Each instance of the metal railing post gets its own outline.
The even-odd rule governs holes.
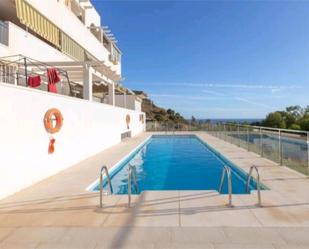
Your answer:
[[[247,150],[250,151],[249,144],[249,127],[247,127]]]
[[[17,66],[16,69],[16,79],[15,84],[16,86],[19,85],[19,66]]]
[[[260,133],[260,152],[262,158],[263,156],[263,139],[262,128],[259,129]]]
[[[237,129],[238,139],[238,147],[242,146],[241,145],[240,138],[240,127],[241,126],[237,125]]]
[[[307,172],[309,176],[309,132],[307,132]]]
[[[128,172],[128,206],[130,209],[131,205],[131,196],[132,192],[131,185],[131,170],[129,167]]]
[[[27,86],[28,73],[27,72],[27,62],[26,58],[22,59],[24,60],[24,64],[25,78],[25,85]]]
[[[279,147],[278,145],[279,149],[278,147],[279,159],[279,164],[282,165],[282,148],[281,135],[281,131],[279,128],[278,137],[278,141]]]

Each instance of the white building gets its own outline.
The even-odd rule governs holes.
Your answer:
[[[2,155],[0,159],[0,198],[6,196],[60,171],[121,141],[125,137],[135,135],[145,130],[144,115],[141,111],[141,100],[131,91],[121,85],[121,52],[117,45],[117,41],[107,26],[101,27],[101,17],[89,0],[0,0],[0,9],[0,126],[0,149]],[[44,115],[49,108],[56,108],[60,110],[64,118],[63,127],[57,134],[53,135],[56,140],[54,154],[47,154],[50,134],[46,132],[43,122]],[[46,71],[51,68],[57,69],[62,81],[57,86],[57,94],[48,92],[47,87],[48,76]],[[36,88],[29,87],[29,77],[40,76],[41,85]],[[126,119],[129,114],[130,120],[129,126]]]

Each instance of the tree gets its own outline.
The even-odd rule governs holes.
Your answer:
[[[292,127],[295,123],[296,125],[297,120],[297,117],[291,113],[286,113],[284,118],[286,125],[287,128],[291,128],[292,130],[291,125]]]
[[[164,121],[164,117],[163,116],[159,114],[155,114],[154,119],[159,122],[160,122]]]
[[[191,125],[194,125],[192,126],[196,125],[197,122],[195,117],[193,115],[191,118]]]
[[[302,106],[297,105],[295,106],[291,106],[286,108],[286,112],[290,114],[297,119],[298,118],[302,117],[303,115],[303,108],[300,107]]]
[[[275,112],[268,114],[266,118],[263,123],[263,125],[270,127],[277,128],[286,128],[286,125],[284,120],[280,112],[276,111],[278,112]]]
[[[303,130],[309,131],[309,118],[305,118],[301,120],[300,121],[300,128]]]
[[[290,129],[297,130],[301,130],[301,126],[298,124],[293,124],[288,128]]]

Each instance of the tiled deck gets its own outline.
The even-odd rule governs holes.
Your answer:
[[[133,198],[133,208],[127,209],[127,196],[104,196],[104,209],[99,209],[98,204],[98,194],[87,192],[85,188],[96,179],[102,162],[110,167],[126,155],[151,134],[144,134],[126,141],[24,190],[0,202],[0,248],[187,248],[277,248],[309,248],[309,179],[306,177],[245,150],[204,133],[195,133],[201,138],[247,172],[252,164],[259,166],[262,182],[271,189],[262,192],[263,208],[255,206],[257,199],[256,193],[249,195],[233,195],[234,208],[226,207],[227,195],[220,195],[215,191],[181,191],[147,192]]]

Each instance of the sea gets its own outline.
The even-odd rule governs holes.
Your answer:
[[[259,122],[260,122],[264,119],[253,119],[255,118],[249,119],[213,119],[209,118],[211,119],[198,119],[196,120],[204,122],[209,121],[214,124],[219,123],[237,123],[242,124],[244,123],[249,124]]]

